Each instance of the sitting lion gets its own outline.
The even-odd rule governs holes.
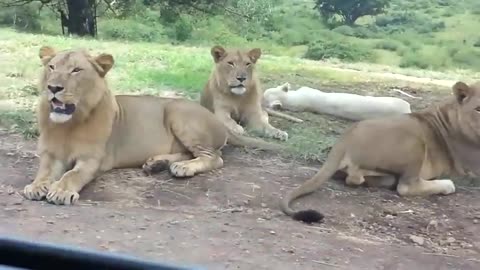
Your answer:
[[[478,165],[478,159],[480,155],[480,82],[470,86],[462,82],[458,82],[452,87],[454,96],[440,105],[434,105],[422,111],[402,115],[366,120],[355,123],[343,134],[332,148],[323,166],[315,176],[294,190],[282,200],[281,208],[283,212],[297,220],[310,223],[320,221],[324,216],[313,210],[295,212],[289,205],[294,199],[313,192],[339,170],[347,174],[346,181],[347,185],[360,185],[364,183],[374,186],[387,186],[396,187],[397,192],[402,196],[424,196],[436,194],[450,194],[456,191],[454,184],[450,179],[438,179],[444,175],[463,175],[472,173]]]
[[[246,52],[238,50],[232,50],[228,51],[219,46],[215,46],[210,50],[215,64],[210,77],[201,95],[200,104],[212,112],[228,127],[237,134],[244,134],[244,129],[240,124],[245,126],[252,131],[257,131],[267,137],[275,138],[281,140],[288,140],[288,134],[284,131],[278,129],[269,124],[268,115],[262,108],[262,102],[263,94],[255,70],[255,65],[261,55],[261,50],[256,48]]]
[[[40,87],[41,93],[37,114],[40,135],[38,145],[40,164],[35,180],[24,188],[25,197],[32,200],[39,200],[46,196],[48,201],[55,204],[74,204],[79,198],[79,193],[83,187],[101,173],[114,168],[139,167],[144,163],[144,169],[150,172],[168,168],[175,177],[187,177],[214,169],[222,167],[221,149],[227,142],[237,145],[255,146],[266,149],[279,149],[278,145],[268,143],[261,140],[234,135],[210,112],[195,102],[184,99],[147,96],[123,95],[114,96],[108,88],[105,76],[114,64],[113,56],[104,53],[94,58],[83,50],[56,52],[51,47],[42,47],[39,54],[44,66]]]

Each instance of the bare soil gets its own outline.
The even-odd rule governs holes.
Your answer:
[[[342,181],[332,180],[319,191],[296,204],[297,209],[311,207],[322,211],[327,216],[324,224],[308,225],[294,221],[278,211],[279,197],[314,174],[320,165],[285,159],[258,152],[247,152],[241,149],[227,148],[224,154],[226,166],[220,170],[186,180],[172,179],[166,172],[153,176],[145,176],[141,170],[114,170],[91,183],[81,194],[81,201],[76,206],[56,206],[43,202],[33,202],[23,199],[19,192],[33,179],[37,166],[34,141],[23,141],[20,136],[2,131],[0,135],[0,193],[2,197],[0,204],[0,234],[136,255],[140,257],[175,263],[204,266],[208,269],[394,269],[480,269],[480,189],[460,187],[454,195],[408,199],[398,197],[393,191],[363,187],[354,188],[346,187]]]

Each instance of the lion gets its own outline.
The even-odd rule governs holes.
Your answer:
[[[215,46],[211,48],[211,54],[215,64],[213,68],[209,79],[205,86],[200,98],[200,104],[212,112],[230,129],[237,134],[244,134],[244,126],[251,131],[255,131],[267,137],[286,141],[288,138],[288,133],[274,127],[269,123],[268,114],[263,110],[262,105],[263,94],[255,69],[255,65],[261,55],[261,49],[257,48],[252,49],[247,52],[239,50],[227,50],[220,46]]]
[[[23,189],[26,199],[37,200],[45,198],[49,203],[70,205],[76,202],[83,187],[102,173],[115,168],[133,168],[143,166],[144,171],[153,172],[168,169],[174,177],[188,177],[222,167],[221,150],[226,143],[241,146],[249,146],[273,150],[283,149],[281,146],[258,139],[236,135],[232,132],[209,111],[193,101],[185,99],[135,95],[113,95],[109,88],[105,77],[114,64],[113,55],[103,53],[95,57],[82,50],[70,50],[57,52],[51,47],[45,46],[40,49],[39,55],[44,66],[40,84],[41,95],[37,110],[37,117],[40,135],[38,141],[39,167],[34,181]]]
[[[411,113],[410,104],[406,101],[397,97],[379,96],[365,96],[356,94],[337,92],[325,92],[312,88],[304,86],[292,92],[289,82],[287,82],[276,87],[264,90],[264,102],[268,108],[279,109],[284,109],[289,111],[306,112],[311,112],[319,114],[326,114],[354,121],[364,120],[373,118],[389,116],[407,113]]]
[[[332,148],[324,164],[315,176],[295,189],[282,200],[281,210],[294,219],[308,223],[322,221],[323,215],[315,210],[295,211],[289,207],[291,202],[297,198],[312,193],[337,172],[341,171],[347,174],[346,185],[358,185],[365,184],[373,186],[395,188],[400,196],[427,196],[437,194],[447,195],[455,192],[455,186],[451,179],[442,179],[442,176],[465,175],[472,175],[478,164],[478,159],[480,152],[480,81],[470,86],[460,80],[452,86],[454,96],[439,104],[433,105],[421,111],[401,115],[365,120],[355,123],[344,132]]]

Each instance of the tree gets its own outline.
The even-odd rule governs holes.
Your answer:
[[[46,6],[51,8],[58,13],[61,22],[62,32],[64,32],[64,27],[66,27],[69,34],[73,34],[81,36],[87,36],[85,35],[96,36],[96,10],[98,4],[96,0],[4,0],[3,6],[9,7],[14,6],[22,6],[36,2],[40,2],[42,6]]]
[[[368,15],[375,15],[383,13],[385,9],[389,5],[390,1],[388,0],[315,0],[316,2],[314,9],[317,9],[320,13],[323,16],[327,19],[331,19],[336,15],[341,16],[344,23],[350,26],[354,25],[357,19],[363,16]]]

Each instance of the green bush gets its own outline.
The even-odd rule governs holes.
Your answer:
[[[192,35],[191,39],[192,43],[204,45],[208,46],[212,46],[212,44],[217,44],[227,46],[233,46],[231,45],[239,46],[247,43],[246,39],[241,37],[234,33],[230,27],[223,22],[223,16],[212,16],[202,21],[198,21]]]
[[[183,42],[191,38],[192,36],[193,28],[191,20],[188,17],[184,16],[180,16],[167,32],[168,37],[175,40]]]
[[[355,32],[353,28],[349,26],[345,25],[343,25],[338,27],[337,27],[333,29],[333,31],[346,36],[354,36],[354,32]]]
[[[473,46],[476,47],[480,47],[480,37],[478,40],[473,43]]]
[[[381,49],[391,51],[398,51],[401,46],[401,45],[398,41],[392,40],[381,40],[375,44],[375,48],[377,49]]]
[[[100,21],[98,29],[99,29],[99,36],[104,38],[111,39],[116,39],[134,41],[142,41],[151,42],[155,41],[157,42],[166,40],[162,26],[159,24],[152,26],[146,25],[140,22],[128,19],[124,20],[114,19],[107,19],[109,20]]]
[[[402,58],[399,67],[414,67],[422,69],[431,69],[436,70],[450,67],[452,63],[448,50],[441,48],[427,47],[429,48],[423,48],[415,52],[413,51],[407,51]]]
[[[462,47],[464,48],[458,48],[455,50],[450,51],[453,53],[451,57],[454,64],[455,65],[464,68],[470,68],[476,70],[480,70],[480,49],[474,48]]]
[[[38,7],[32,3],[28,5],[21,6],[15,7],[4,7],[0,9],[0,25],[9,27],[13,27],[18,30],[33,32],[38,32],[41,28],[40,19],[40,15],[38,11]]]
[[[371,60],[373,56],[370,49],[360,44],[352,44],[352,43],[339,40],[333,40],[330,39],[326,40],[320,40],[310,44],[303,58],[314,60],[320,60],[332,58],[335,58],[351,62],[360,61]]]
[[[394,13],[383,15],[377,16],[374,24],[387,33],[403,32],[408,30],[413,31],[420,33],[424,33],[437,32],[441,30],[445,29],[445,23],[442,21],[435,21],[429,16],[415,12],[392,12]]]

